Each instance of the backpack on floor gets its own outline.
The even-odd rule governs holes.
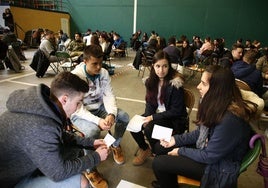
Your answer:
[[[16,72],[22,72],[20,71],[24,69],[24,68],[21,64],[19,59],[15,52],[14,51],[12,47],[9,47],[8,51],[7,52],[7,59],[6,57],[4,61],[5,61],[6,68],[7,66],[10,69],[15,71]]]

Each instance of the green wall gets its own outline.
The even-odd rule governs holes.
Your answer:
[[[262,42],[262,44],[267,46],[268,42],[267,40],[268,34],[266,29],[268,22],[268,12],[267,8],[268,4],[268,0],[201,0],[138,0],[137,17],[137,30],[141,29],[144,32],[150,33],[154,29],[159,35],[167,38],[172,35],[176,35],[177,39],[184,33],[189,39],[194,35],[198,35],[203,38],[209,36],[213,38],[220,37],[225,38],[228,47],[239,38],[248,39],[252,40],[256,39]],[[133,12],[134,0],[65,0],[69,7],[69,11],[73,20],[71,26],[72,32],[77,31],[84,32],[89,28],[109,31],[113,30],[121,34],[128,43],[133,31]]]

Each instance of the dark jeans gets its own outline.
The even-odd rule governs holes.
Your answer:
[[[152,165],[153,170],[156,177],[161,187],[162,188],[178,188],[177,175],[185,176],[186,177],[200,181],[203,175],[206,165],[201,163],[199,163],[189,158],[182,156],[181,156],[159,155],[154,158]]]

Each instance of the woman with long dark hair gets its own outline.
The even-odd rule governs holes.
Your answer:
[[[184,101],[184,92],[183,87],[184,80],[182,76],[175,70],[171,67],[171,63],[169,57],[167,53],[161,50],[160,50],[153,56],[153,62],[149,77],[145,82],[146,90],[146,105],[145,112],[143,115],[145,118],[145,122],[143,125],[143,130],[137,133],[131,132],[132,135],[139,147],[139,151],[133,161],[133,165],[139,165],[143,164],[147,157],[151,156],[151,147],[154,154],[154,146],[157,141],[151,137],[153,129],[155,124],[171,128],[177,133],[183,133],[185,130],[185,126],[187,119],[186,117],[187,115],[186,109]],[[150,144],[150,148],[149,145],[145,141],[144,133]]]
[[[196,180],[201,181],[201,187],[233,188],[237,186],[237,180],[242,159],[247,152],[249,140],[251,136],[252,130],[249,124],[249,120],[253,118],[257,110],[255,104],[248,101],[243,100],[241,93],[235,82],[235,77],[230,69],[225,69],[217,65],[213,65],[208,67],[202,75],[200,84],[197,87],[201,96],[201,102],[198,108],[197,117],[195,122],[198,128],[192,132],[179,135],[173,135],[170,142],[161,140],[158,146],[160,150],[170,148],[170,152],[165,155],[160,155],[155,158],[153,162],[153,169],[158,182],[153,181],[154,187],[166,187],[173,188],[178,187],[177,179],[177,175],[185,176]]]

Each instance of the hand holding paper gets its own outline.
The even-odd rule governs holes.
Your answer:
[[[141,131],[142,127],[142,126],[144,122],[145,117],[139,115],[135,115],[129,122],[127,128],[127,130],[133,132],[137,132]]]
[[[170,142],[173,129],[157,125],[154,125],[154,128],[152,134],[152,138],[160,140],[162,139],[168,142]]]
[[[115,138],[108,133],[107,134],[104,139],[105,144],[106,142],[107,147],[109,147],[115,142]]]

